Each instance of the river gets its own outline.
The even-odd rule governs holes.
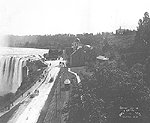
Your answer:
[[[22,48],[8,47],[0,47],[0,55],[6,56],[7,55],[15,55],[20,56],[35,55],[43,55],[43,54],[48,52],[48,49],[42,49],[28,48]]]

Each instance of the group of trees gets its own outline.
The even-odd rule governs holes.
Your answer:
[[[57,48],[57,47],[59,48],[63,48],[72,46],[73,41],[78,37],[79,39],[80,37],[81,43],[82,43],[86,45],[88,44],[91,45],[98,44],[103,40],[103,36],[100,34],[93,35],[91,32],[91,34],[85,33],[83,34],[79,34],[75,35],[71,34],[64,34],[48,35],[34,35],[30,36],[32,35],[26,36],[19,36],[9,35],[8,38],[8,42],[9,46],[16,47],[22,47],[39,48],[48,48],[53,47]]]
[[[143,19],[139,19],[137,30],[135,39],[134,43],[132,47],[132,51],[133,50],[137,52],[147,52],[149,50],[150,44],[150,34],[149,36],[150,32],[150,19],[149,14],[150,13],[146,12],[145,11]]]
[[[64,47],[71,46],[72,41],[76,40],[75,39],[75,35],[65,34],[59,34],[55,35],[35,35],[23,36],[19,36],[9,35],[8,38],[8,42],[9,46],[14,47],[24,47],[29,48],[27,47],[34,48],[48,48],[53,47],[57,48],[58,47],[62,47],[62,48]]]
[[[131,66],[136,63],[142,63],[142,65],[150,54],[149,50],[150,48],[150,20],[149,14],[150,13],[146,12],[145,11],[144,16],[141,20],[140,18],[138,24],[136,34],[134,41],[130,46],[131,47],[126,47],[119,50],[119,52],[122,58],[123,56],[124,58],[124,53],[126,58],[124,59],[127,65]]]
[[[98,69],[94,72],[93,76],[91,77],[84,76],[84,79],[75,87],[74,87],[71,95],[71,99],[69,100],[67,105],[62,111],[66,116],[66,123],[127,123],[125,122],[132,123],[148,123],[150,120],[150,99],[149,78],[146,82],[143,75],[147,74],[145,71],[145,66],[140,64],[135,64],[132,68],[127,71],[120,70],[118,65],[107,64],[107,65],[102,68]],[[124,118],[122,117],[125,116],[129,117],[131,114],[131,118]]]

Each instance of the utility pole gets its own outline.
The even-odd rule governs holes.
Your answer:
[[[62,68],[63,70],[62,69],[63,72],[61,73],[60,80],[60,100],[61,98],[61,85],[62,87],[61,83],[64,81],[63,77],[64,79],[64,68]]]
[[[60,77],[60,85],[59,83],[60,87],[60,100],[61,98],[61,84],[62,80],[61,82],[62,74]]]
[[[56,92],[55,97],[56,95],[55,102],[56,114],[56,119],[57,117],[57,86],[56,88]]]
[[[59,92],[60,94],[60,106],[61,104],[61,83],[63,80],[63,74],[61,74],[60,79],[60,84],[59,82],[60,88],[59,86],[60,90]],[[60,116],[59,115],[60,119],[59,122],[61,123],[61,111],[59,112]],[[61,71],[63,69],[64,70],[62,67]],[[64,71],[63,72],[64,74]]]

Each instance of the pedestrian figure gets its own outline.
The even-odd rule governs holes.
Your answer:
[[[5,110],[10,110],[10,103],[8,103],[5,108],[7,109]]]
[[[39,94],[39,90],[37,89],[33,92],[37,95]]]
[[[30,92],[28,92],[27,95],[28,97],[30,94]]]
[[[23,93],[21,95],[23,98]]]
[[[10,107],[12,105],[13,107],[13,100],[10,100]]]
[[[54,79],[52,76],[49,82],[50,83],[51,83],[55,80]]]

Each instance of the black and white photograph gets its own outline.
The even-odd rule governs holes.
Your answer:
[[[0,0],[0,123],[150,123],[150,0]]]

